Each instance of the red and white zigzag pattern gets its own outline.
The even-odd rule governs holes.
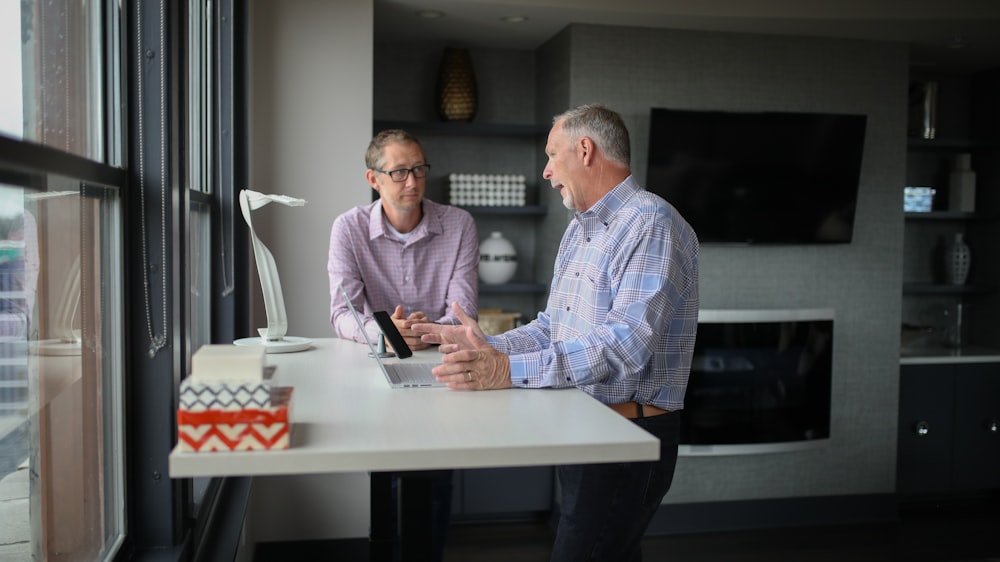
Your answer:
[[[238,451],[284,449],[289,447],[289,427],[287,422],[276,422],[274,423],[253,423],[185,425],[179,425],[179,442],[181,451],[197,452],[214,451]]]
[[[178,409],[178,441],[181,451],[192,452],[268,450],[289,448],[290,441],[289,407],[287,403],[279,407],[233,411],[210,410],[194,412]]]

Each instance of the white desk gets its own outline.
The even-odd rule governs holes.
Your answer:
[[[292,447],[278,451],[191,453],[174,450],[169,457],[170,477],[261,475],[553,465],[557,464],[652,460],[658,459],[658,440],[581,391],[575,389],[555,390],[515,389],[485,392],[463,392],[440,388],[390,389],[373,360],[367,357],[367,346],[339,339],[316,339],[315,348],[304,352],[267,355],[268,363],[276,366],[273,383],[294,388],[291,416],[293,426]],[[436,350],[419,353],[437,355]]]
[[[391,389],[364,345],[338,339],[315,340],[315,348],[304,352],[267,355],[268,364],[276,366],[273,384],[294,387],[291,415],[293,431],[291,448],[277,451],[192,453],[175,450],[169,456],[170,477],[265,475],[345,472],[385,472],[464,468],[499,467],[656,460],[659,454],[659,440],[578,389],[550,390],[515,389],[484,392],[464,392],[441,388]],[[386,498],[385,490],[375,491],[376,477],[373,473],[373,497]],[[438,360],[437,350],[418,353]],[[378,477],[379,486],[385,485],[389,479]],[[430,496],[425,488],[417,501]]]

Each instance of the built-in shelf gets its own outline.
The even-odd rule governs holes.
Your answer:
[[[965,346],[958,348],[938,346],[930,346],[926,347],[902,348],[900,354],[900,364],[944,364],[967,363],[1000,363],[1000,349],[980,346]]]
[[[945,211],[933,211],[929,212],[908,212],[904,213],[905,220],[910,221],[924,220],[925,221],[961,221],[990,220],[997,219],[996,215],[992,214],[973,212]]]
[[[390,129],[402,129],[418,135],[434,135],[438,137],[453,137],[452,143],[477,143],[485,139],[471,137],[513,137],[517,146],[523,145],[526,151],[537,151],[536,141],[543,141],[551,128],[550,124],[503,123],[394,120],[389,119],[375,119],[373,123],[374,132]],[[526,304],[535,300],[522,297],[509,298],[505,295],[544,295],[548,289],[546,284],[531,282],[516,282],[503,284],[479,284],[479,295],[491,295],[494,300],[502,301],[503,306],[509,305],[512,300],[517,307],[528,306],[529,311],[535,308]],[[508,217],[522,217],[539,218],[547,215],[548,210],[545,205],[530,204],[521,206],[456,205],[472,214],[481,217],[489,217],[479,227],[488,230],[491,222],[503,221]],[[447,170],[451,166],[442,166]]]
[[[920,139],[911,137],[908,141],[908,149],[917,150],[933,151],[938,150],[947,151],[970,150],[981,147],[981,143],[969,139],[955,138]]]
[[[547,289],[546,284],[534,283],[517,283],[495,284],[486,284],[480,283],[479,288],[480,294],[522,293],[544,293]]]
[[[904,283],[903,288],[903,294],[912,294],[962,295],[983,294],[991,292],[996,289],[992,286],[978,285],[958,285],[944,284],[922,283]]]
[[[375,120],[373,124],[376,131],[391,129],[403,129],[410,132],[481,136],[537,136],[547,134],[550,129],[549,125],[506,123],[452,122],[379,120]]]
[[[547,208],[542,205],[526,205],[522,206],[458,206],[468,211],[473,214],[482,215],[519,215],[542,216],[547,215]]]

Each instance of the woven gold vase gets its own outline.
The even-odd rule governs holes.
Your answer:
[[[456,48],[446,48],[441,61],[438,78],[437,89],[438,112],[441,118],[446,121],[470,121],[474,118],[477,107],[477,97],[476,82],[470,56],[466,49]]]

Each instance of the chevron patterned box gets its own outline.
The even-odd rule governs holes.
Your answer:
[[[191,452],[271,450],[289,448],[291,440],[290,410],[293,387],[269,387],[266,399],[262,399],[261,385],[231,385],[190,385],[187,394],[189,408],[185,406],[182,393],[182,404],[178,411],[178,442],[180,451]],[[205,386],[214,387],[209,391]]]
[[[197,381],[193,376],[181,381],[180,398],[180,409],[194,412],[212,410],[237,411],[247,408],[266,408],[271,406],[271,397],[272,389],[269,382],[214,382],[208,383]]]

